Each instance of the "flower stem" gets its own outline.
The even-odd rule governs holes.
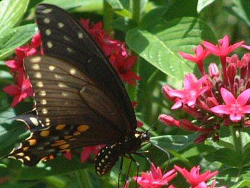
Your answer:
[[[137,25],[139,25],[140,21],[140,16],[141,18],[140,13],[141,13],[140,0],[132,0],[132,18]],[[136,87],[131,85],[129,85],[128,88],[127,88],[130,95],[130,97],[131,101],[136,101],[137,99],[137,85]],[[139,65],[140,59],[138,55],[137,56],[137,63],[134,65],[133,70],[138,76],[139,70]]]
[[[243,154],[243,148],[242,144],[241,129],[238,127],[234,126],[230,126],[231,131],[233,139],[235,151],[236,153],[240,154],[241,157]]]
[[[108,0],[104,0],[104,7],[103,5],[104,9],[103,8],[104,12],[103,20],[104,24],[104,29],[110,33],[113,29],[113,25],[112,27],[113,21],[113,17],[114,13],[112,8],[110,4],[106,1]]]
[[[141,13],[140,0],[132,0],[132,19],[136,22],[137,26],[140,22],[140,18],[141,16],[140,12]]]
[[[222,66],[223,72],[223,76],[225,84],[228,85],[228,78],[226,68],[226,56],[221,56],[220,58]]]

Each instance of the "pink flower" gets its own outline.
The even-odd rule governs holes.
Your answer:
[[[139,78],[132,70],[133,67],[136,62],[137,57],[135,56],[129,56],[129,55],[127,52],[124,56],[123,51],[124,50],[119,50],[116,54],[112,55],[111,55],[109,59],[111,63],[117,71],[122,80],[123,80],[128,83],[133,85],[136,84],[135,80],[140,80],[140,76]]]
[[[93,152],[94,156],[96,156],[101,148],[103,147],[103,145],[100,145],[96,146],[89,146],[84,148],[81,154],[81,161],[84,162],[85,162]]]
[[[220,74],[218,67],[215,63],[211,63],[209,66],[209,76],[212,78],[218,78]]]
[[[196,63],[197,64],[199,69],[203,76],[204,75],[206,74],[204,68],[203,63],[204,59],[211,53],[208,50],[204,49],[203,48],[201,45],[198,45],[194,50],[195,54],[194,56],[183,52],[179,52],[180,55],[184,58],[191,61]]]
[[[224,38],[219,40],[219,46],[218,46],[206,41],[203,41],[203,46],[204,46],[212,53],[217,56],[223,56],[225,57],[233,51],[239,47],[245,42],[243,41],[239,42],[232,45],[230,45],[230,40],[227,34],[225,37],[224,35]]]
[[[197,98],[209,89],[209,87],[207,86],[202,87],[203,82],[207,79],[207,76],[203,76],[201,79],[197,80],[197,78],[192,73],[185,75],[184,85],[184,89],[180,90],[169,90],[168,93],[170,97],[177,97],[176,103],[173,105],[171,109],[176,109],[181,108],[183,104],[187,104],[189,107],[193,107],[195,105],[196,101]]]
[[[208,171],[202,174],[200,174],[200,167],[198,166],[193,167],[190,172],[188,171],[184,168],[178,167],[180,166],[175,165],[174,167],[177,171],[181,173],[186,180],[191,186],[191,188],[207,188],[206,182],[214,176],[217,175],[218,171],[212,172]]]
[[[169,185],[168,184],[172,179],[176,177],[177,174],[175,170],[171,170],[163,175],[161,170],[158,166],[157,169],[152,162],[151,167],[151,171],[149,172],[142,172],[142,173],[141,177],[134,177],[134,179],[140,186],[140,188],[160,188],[165,185]]]
[[[20,69],[17,80],[17,84],[12,84],[7,86],[2,90],[6,93],[13,97],[14,97],[11,107],[13,107],[15,106],[24,99],[28,97],[29,97],[33,96],[33,92],[31,86],[30,80],[25,78],[25,75],[23,71],[21,70]]]
[[[246,105],[250,97],[250,89],[248,89],[244,91],[235,99],[235,98],[232,93],[225,89],[226,88],[221,88],[221,95],[223,99],[226,104],[224,105],[219,105],[212,108],[211,109],[212,112],[222,114],[229,114],[230,116],[231,121],[237,122],[238,121],[242,119],[243,114],[250,113],[250,105]]]

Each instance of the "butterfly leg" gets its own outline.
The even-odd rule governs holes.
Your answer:
[[[128,155],[131,160],[132,161],[136,164],[137,168],[137,169],[136,178],[137,176],[136,181],[136,188],[138,188],[137,179],[139,175],[139,163],[135,160],[131,154],[128,154]]]

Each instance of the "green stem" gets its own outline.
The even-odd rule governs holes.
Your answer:
[[[114,13],[112,8],[108,2],[106,1],[108,0],[104,0],[104,14],[103,19],[104,25],[104,29],[109,32],[113,31],[113,26],[112,28],[113,21],[113,17]]]
[[[86,187],[90,188],[94,188],[90,180],[89,174],[88,174],[87,170],[83,169],[84,170],[80,170],[75,172],[78,183],[79,186],[77,187],[82,188],[86,188]]]
[[[243,148],[242,144],[241,129],[238,127],[234,126],[230,126],[231,131],[233,139],[235,150],[236,153],[240,154],[241,157],[243,154]]]
[[[138,26],[139,25],[141,17],[141,13],[140,0],[132,0],[132,18],[135,22],[135,24],[136,22]]]
[[[139,25],[140,19],[140,0],[132,0],[132,18],[135,22],[138,26]],[[127,88],[130,95],[131,101],[137,101],[137,86],[129,85],[128,88]],[[137,75],[139,72],[139,65],[140,59],[138,55],[137,56],[137,63],[134,65],[133,70]]]

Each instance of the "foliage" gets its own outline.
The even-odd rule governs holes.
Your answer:
[[[156,0],[68,0],[1,0],[0,5],[0,147],[0,156],[6,156],[15,145],[29,136],[26,126],[19,122],[12,122],[11,118],[32,109],[33,102],[30,97],[14,108],[10,108],[12,98],[2,91],[6,85],[14,83],[13,78],[4,61],[11,59],[16,48],[25,44],[34,36],[37,30],[34,20],[34,12],[36,5],[42,2],[54,4],[67,10],[75,17],[79,19],[83,18],[88,19],[92,22],[104,21],[104,26],[110,33],[114,33],[114,38],[125,42],[137,57],[137,63],[134,67],[134,71],[141,77],[136,86],[125,83],[132,101],[137,101],[136,115],[138,120],[143,121],[142,131],[151,128],[151,141],[153,146],[146,145],[141,149],[150,151],[147,157],[163,170],[166,166],[168,171],[173,169],[174,165],[182,166],[189,170],[193,167],[199,165],[202,171],[218,171],[216,178],[218,185],[236,188],[250,187],[249,162],[250,146],[249,142],[250,132],[248,127],[244,128],[241,133],[243,153],[238,153],[235,149],[234,135],[227,126],[221,127],[219,140],[215,142],[208,138],[205,142],[197,144],[194,143],[198,133],[190,133],[177,128],[164,125],[157,120],[160,114],[172,114],[177,119],[184,119],[195,120],[182,111],[175,112],[171,110],[172,103],[164,97],[161,89],[166,83],[176,89],[182,88],[184,76],[188,73],[194,73],[201,79],[198,69],[194,63],[189,62],[181,57],[178,52],[192,53],[192,49],[204,41],[208,41],[214,44],[225,35],[229,35],[232,44],[242,40],[249,44],[250,10],[250,5],[243,0],[178,0],[174,1]],[[93,166],[93,157],[82,164],[78,151],[71,161],[62,156],[45,163],[41,162],[36,167],[25,167],[18,161],[10,159],[2,159],[0,166],[0,186],[9,188],[16,187],[49,187],[53,188],[74,187],[105,187],[117,187],[120,166],[119,161],[108,175],[100,178],[95,174]],[[139,172],[148,171],[150,166],[146,159],[134,155],[139,164]],[[129,170],[130,159],[125,159],[121,177],[122,183],[126,179],[126,175]],[[189,187],[182,177],[178,176],[172,183],[177,187]],[[134,184],[133,177],[137,173],[136,165],[132,164],[129,174],[132,187]],[[205,61],[210,62],[214,61],[218,63],[218,58],[209,58]],[[241,49],[237,51],[240,58],[245,51]],[[152,130],[152,126],[156,121],[156,130]],[[209,65],[205,63],[205,70]]]

